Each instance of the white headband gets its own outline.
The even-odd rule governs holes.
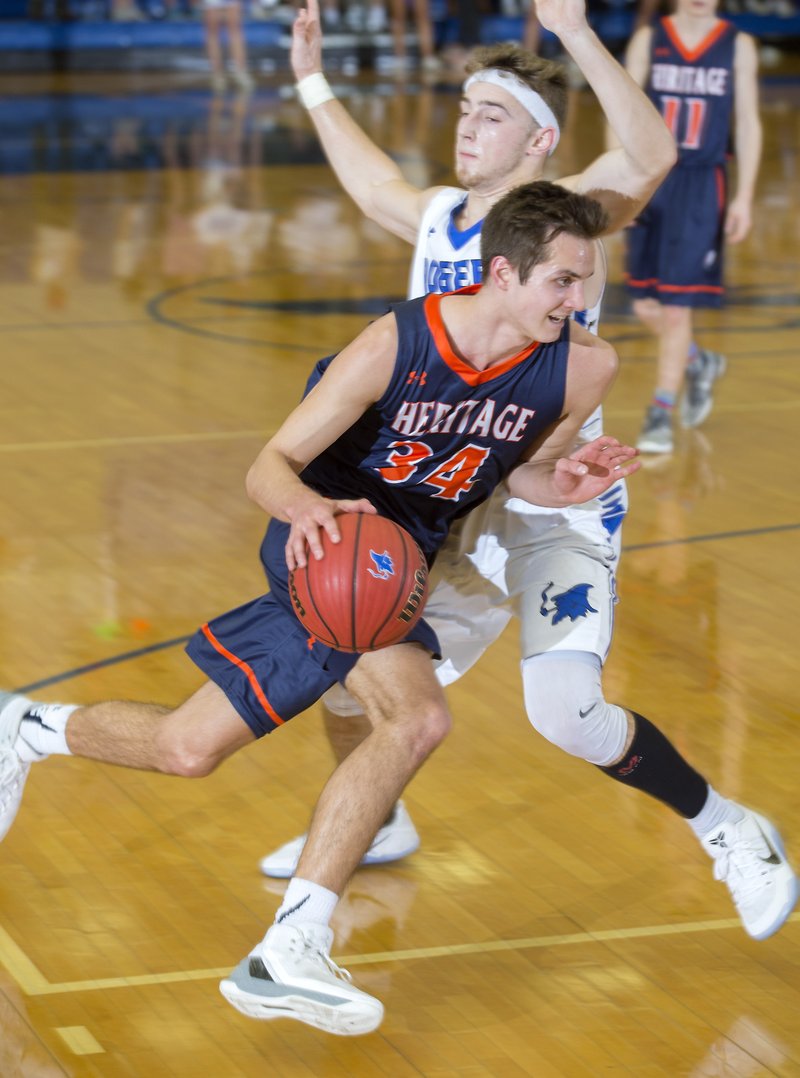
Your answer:
[[[555,116],[540,94],[529,87],[513,73],[505,69],[487,68],[475,72],[467,78],[463,85],[464,92],[477,82],[486,82],[502,88],[516,99],[542,128],[551,128],[554,132],[554,140],[547,154],[552,154],[558,143],[560,135],[560,128]]]

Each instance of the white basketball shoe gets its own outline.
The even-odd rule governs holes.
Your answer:
[[[30,763],[22,760],[15,749],[20,726],[24,714],[32,705],[30,700],[23,696],[6,692],[0,692],[0,841],[4,838],[16,817],[21,801],[25,782],[29,773]]]
[[[385,825],[377,832],[373,841],[359,864],[370,865],[387,863],[402,859],[416,851],[420,844],[420,838],[402,801],[398,801],[392,815]],[[260,869],[263,874],[269,877],[283,879],[293,876],[307,837],[305,834],[288,842],[261,860]]]
[[[241,1013],[256,1019],[291,1018],[325,1031],[340,1035],[357,1035],[372,1032],[381,1024],[384,1011],[381,1002],[353,986],[348,972],[337,966],[329,955],[334,932],[325,926],[314,924],[274,924],[261,943],[220,984],[221,994]]]
[[[749,935],[758,941],[767,938],[779,929],[789,916],[798,898],[798,880],[787,860],[779,833],[767,819],[748,809],[743,809],[745,816],[739,821],[727,821],[703,837],[702,845],[714,860],[714,874],[716,879],[726,883],[743,924]]]

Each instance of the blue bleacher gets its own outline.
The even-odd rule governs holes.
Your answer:
[[[40,21],[22,17],[27,9],[27,0],[0,0],[0,52],[28,55],[58,51],[76,57],[76,66],[80,66],[79,55],[89,53],[107,53],[111,57],[122,49],[156,54],[160,51],[203,51],[204,31],[201,18],[183,19],[165,18],[161,0],[139,0],[140,10],[151,17],[135,22],[115,22],[108,18],[108,0],[73,0],[60,6],[68,12],[69,18],[62,21],[52,18]],[[750,14],[736,14],[727,16],[744,30],[763,40],[800,39],[800,11],[785,17]],[[630,35],[634,12],[634,4],[607,5],[592,15],[593,25],[602,38],[610,44],[624,42]],[[248,43],[255,50],[274,50],[280,55],[285,54],[286,25],[261,19],[248,19],[246,25]],[[482,40],[487,43],[521,39],[523,18],[486,14],[481,23]],[[458,21],[446,15],[446,10],[435,8],[437,41],[442,46],[458,39]]]

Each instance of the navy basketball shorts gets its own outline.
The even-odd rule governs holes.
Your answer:
[[[704,308],[721,307],[724,290],[722,280],[722,249],[726,199],[724,170],[720,167],[682,167],[678,165],[671,172],[632,226],[625,230],[627,248],[625,280],[631,298],[656,298],[661,304]]]
[[[287,570],[284,550],[290,525],[271,520],[261,551],[271,591],[210,621],[196,632],[187,645],[187,655],[220,688],[257,738],[268,734],[313,704],[337,681],[344,681],[360,656],[334,650],[311,638],[295,615],[289,599]],[[403,642],[419,643],[439,659],[439,646],[435,632],[421,619]]]

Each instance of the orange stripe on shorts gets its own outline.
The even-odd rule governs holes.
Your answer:
[[[285,721],[274,711],[260,685],[253,670],[247,663],[236,656],[231,652],[215,637],[207,623],[202,626],[202,631],[215,650],[239,668],[247,678],[257,698],[268,715],[277,725],[283,725]]]

